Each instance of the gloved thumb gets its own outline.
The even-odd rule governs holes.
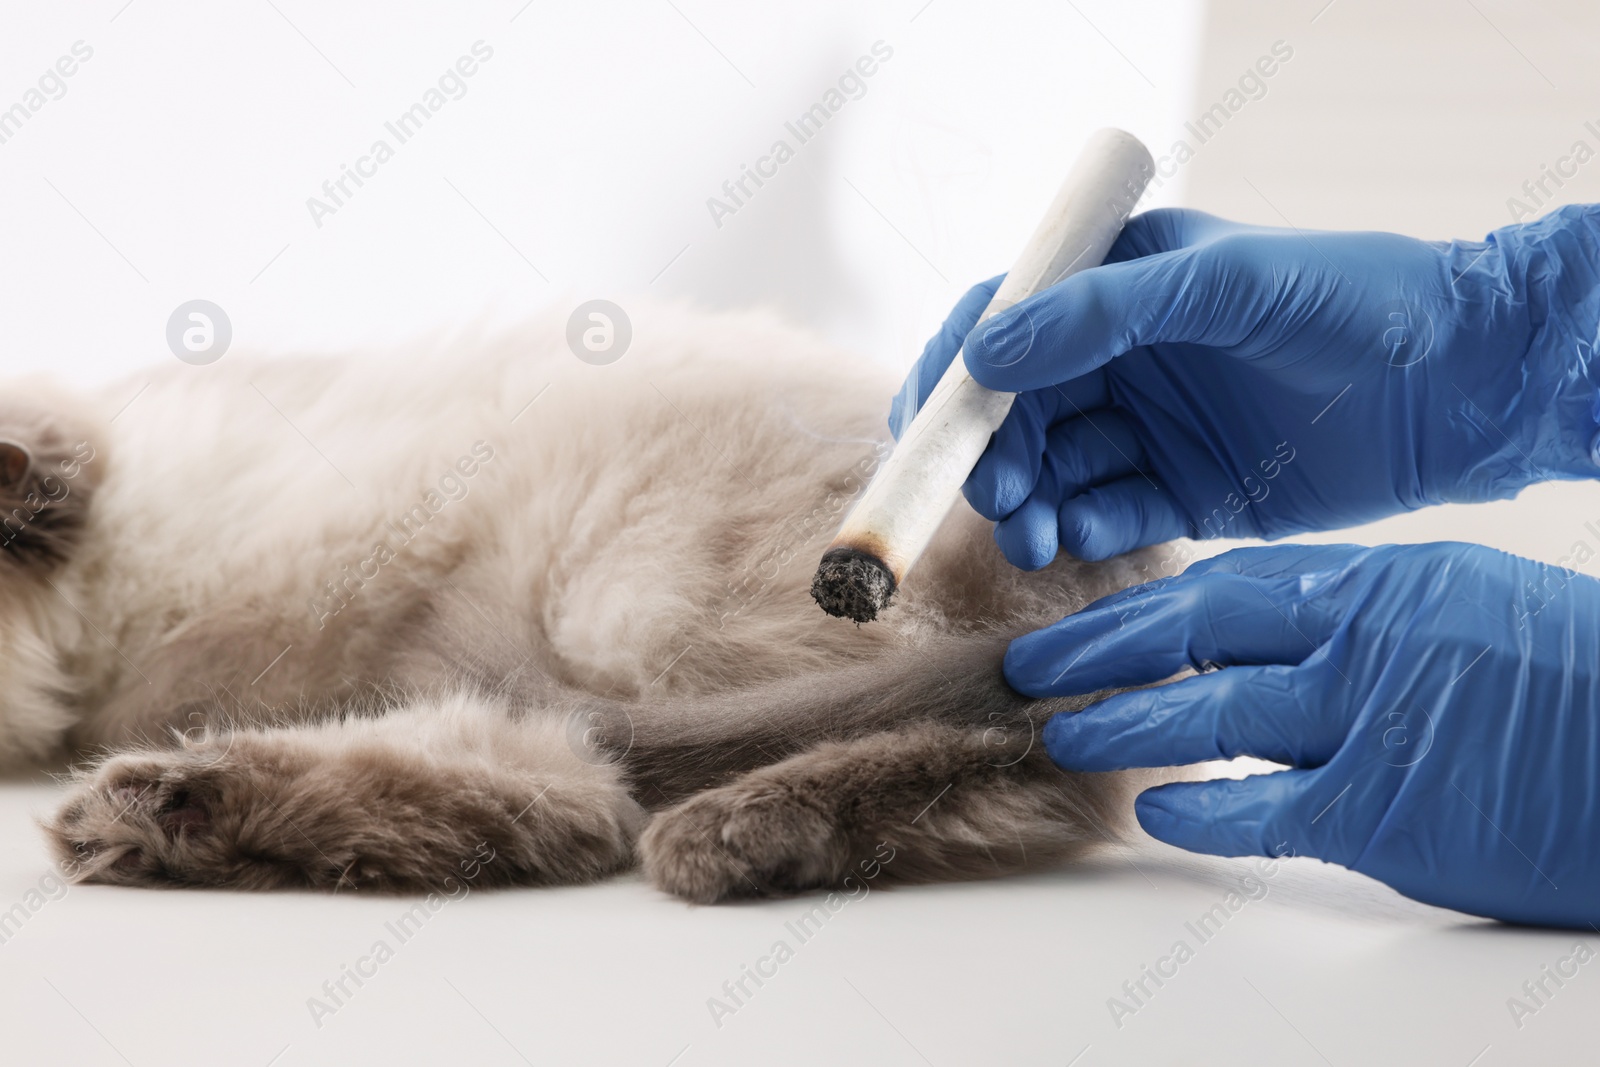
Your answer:
[[[1105,265],[1078,273],[980,324],[968,337],[964,352],[968,370],[979,383],[993,390],[1016,392],[1040,389],[1078,378],[1136,347],[1163,342],[1185,342],[1224,347],[1242,342],[1269,306],[1247,264],[1223,259],[1212,243]]]

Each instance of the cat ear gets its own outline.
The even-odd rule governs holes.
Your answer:
[[[25,446],[13,441],[0,439],[0,489],[15,490],[21,487],[31,467],[32,461],[31,453]]]

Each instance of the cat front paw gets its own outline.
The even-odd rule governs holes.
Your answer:
[[[783,895],[834,883],[847,860],[847,842],[832,818],[790,789],[771,783],[737,783],[702,793],[655,816],[640,839],[640,855],[647,877],[660,889],[696,903],[713,903],[735,897]]]
[[[630,865],[642,812],[617,782],[511,773],[486,759],[450,765],[397,744],[329,745],[316,736],[297,739],[264,731],[238,731],[187,742],[181,748],[118,754],[82,773],[68,799],[44,828],[63,870],[76,881],[138,886],[193,886],[256,889],[299,888],[427,893],[450,896],[490,886],[570,884],[592,881]]]
[[[183,885],[276,888],[307,884],[306,863],[325,868],[334,865],[306,840],[300,848],[253,847],[294,833],[280,814],[274,815],[270,793],[282,768],[263,767],[237,755],[224,740],[175,750],[127,753],[114,756],[81,774],[74,790],[44,829],[62,868],[74,881],[147,887]]]

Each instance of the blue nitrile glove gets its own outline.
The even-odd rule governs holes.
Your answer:
[[[1011,644],[1004,663],[1008,682],[1030,696],[1062,695],[1157,682],[1188,666],[1223,668],[1158,687],[1122,693],[1047,722],[1042,741],[1056,764],[1081,771],[1173,765],[1248,754],[1297,768],[1243,779],[1167,784],[1140,795],[1136,815],[1148,834],[1182,848],[1220,855],[1308,855],[1353,868],[1421,901],[1509,921],[1581,927],[1600,922],[1600,580],[1469,544],[1371,547],[1290,545],[1241,549],[1193,565],[1181,575],[1124,591]]]
[[[968,292],[929,346],[896,398],[890,425],[898,435],[966,338],[965,361],[980,384],[1022,393],[965,487],[968,502],[997,525],[995,538],[1013,564],[1033,570],[1063,550],[1092,561],[1177,537],[1279,537],[1303,531],[1346,527],[1433,503],[1503,498],[1540,479],[1594,477],[1596,371],[1591,370],[1600,311],[1600,207],[1568,207],[1535,222],[1494,231],[1485,242],[1426,242],[1384,233],[1309,232],[1242,226],[1192,211],[1156,210],[1131,218],[1104,266],[1074,275],[968,334],[998,280]]]

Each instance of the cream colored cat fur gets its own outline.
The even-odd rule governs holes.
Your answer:
[[[1035,733],[1051,712],[1086,701],[1026,702],[998,674],[1005,640],[1149,575],[1144,556],[1091,565],[1064,558],[1035,575],[1012,570],[963,503],[882,621],[863,628],[823,615],[806,592],[818,554],[885,450],[889,378],[765,318],[637,307],[633,346],[617,364],[591,367],[567,351],[562,319],[548,316],[507,337],[459,337],[414,351],[274,359],[232,355],[208,367],[173,362],[93,392],[19,382],[0,406],[0,753],[15,764],[73,752],[82,767],[47,833],[69,873],[106,883],[429,891],[470,875],[479,886],[589,881],[640,862],[660,887],[698,902],[837,884],[892,848],[886,881],[976,877],[1060,861],[1109,836],[1127,797],[1124,777],[1063,774],[1045,759]]]

